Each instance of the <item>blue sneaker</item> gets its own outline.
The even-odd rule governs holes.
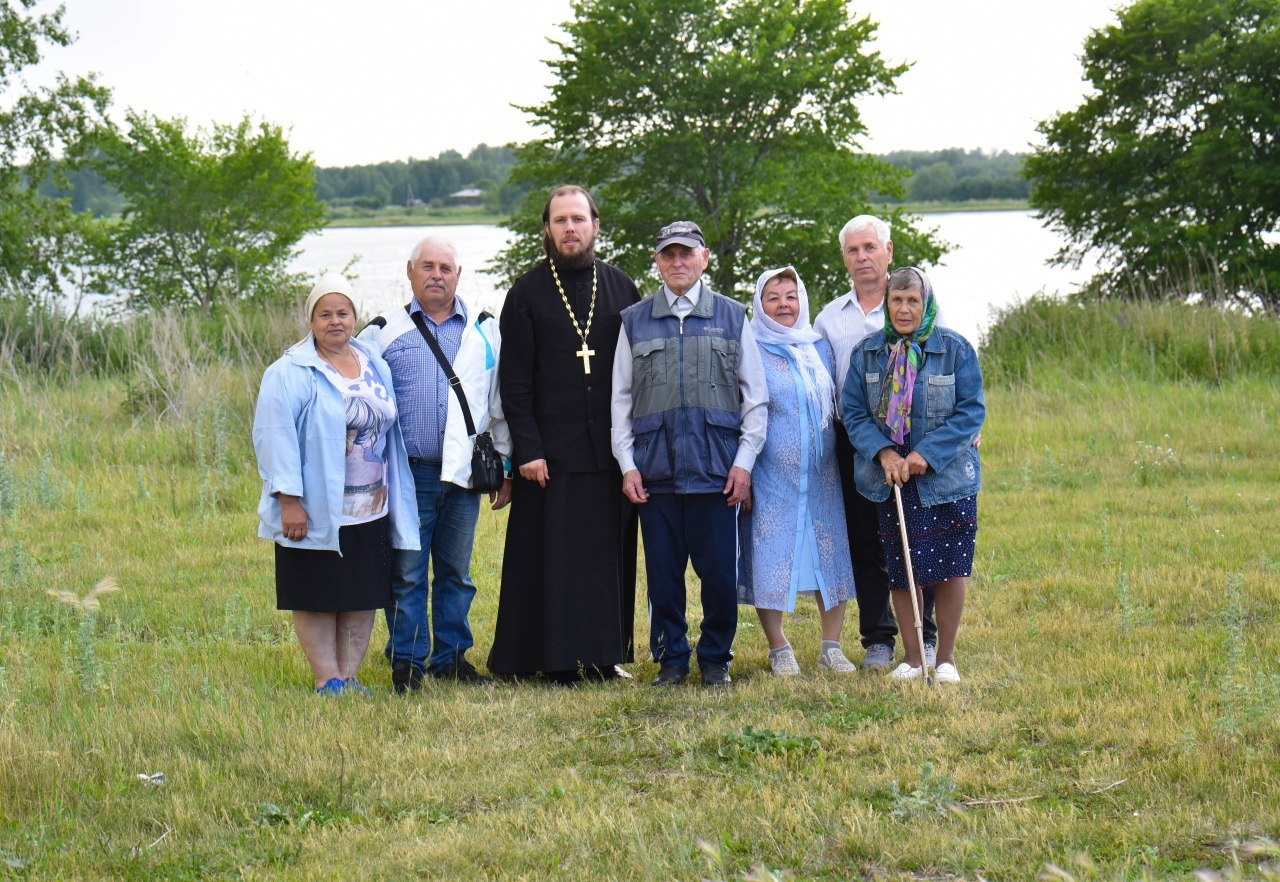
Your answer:
[[[358,694],[366,696],[372,695],[371,690],[360,683],[355,676],[347,678],[344,682],[346,688]]]
[[[316,694],[331,695],[336,695],[344,693],[348,690],[348,682],[336,677],[330,679],[321,686],[315,689]]]

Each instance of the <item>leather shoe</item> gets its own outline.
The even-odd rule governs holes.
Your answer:
[[[582,684],[588,677],[584,672],[576,669],[570,670],[545,672],[544,677],[548,683],[556,685],[570,687]]]
[[[491,682],[490,678],[479,673],[475,668],[460,652],[452,662],[439,669],[431,671],[432,676],[441,680],[452,681],[460,683],[479,684]]]
[[[395,693],[402,694],[411,690],[420,690],[423,674],[422,669],[416,667],[406,660],[397,660],[392,667],[392,682]]]
[[[662,667],[659,672],[652,681],[650,685],[654,687],[673,686],[680,684],[687,675],[687,669],[674,665],[667,665]]]
[[[727,668],[718,666],[714,666],[701,669],[701,675],[702,685],[708,687],[727,687],[731,685],[732,681]]]

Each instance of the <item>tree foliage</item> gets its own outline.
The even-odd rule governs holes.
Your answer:
[[[67,255],[76,256],[87,219],[77,217],[66,200],[39,198],[34,184],[66,167],[65,154],[75,151],[85,138],[101,124],[110,93],[90,79],[60,76],[51,88],[26,89],[21,72],[41,62],[43,46],[67,46],[73,38],[62,24],[63,8],[44,14],[31,13],[38,0],[0,0],[0,293],[30,299],[46,293],[57,294],[70,267]]]
[[[745,294],[762,268],[788,263],[797,265],[816,303],[848,290],[836,236],[846,219],[871,208],[869,193],[901,196],[903,173],[855,148],[865,129],[856,106],[861,98],[892,91],[894,79],[906,69],[863,49],[876,27],[869,19],[851,19],[842,0],[580,0],[549,65],[558,77],[550,99],[540,106],[523,108],[548,135],[519,148],[512,180],[532,191],[508,225],[518,238],[499,258],[499,269],[512,278],[540,255],[540,212],[548,188],[569,181],[591,189],[603,212],[599,253],[637,278],[651,275],[654,235],[661,224],[681,218],[699,222],[714,254],[708,275],[721,292]],[[896,256],[917,261],[937,259],[939,244],[912,229],[897,209],[886,213],[894,224]]]
[[[94,166],[127,202],[119,222],[109,227],[108,240],[99,259],[97,288],[122,296],[130,307],[197,305],[207,310],[215,303],[246,297],[278,296],[287,263],[302,236],[323,226],[326,211],[316,197],[315,170],[309,155],[293,155],[280,127],[246,118],[234,125],[218,124],[209,131],[188,132],[184,119],[166,120],[132,112],[128,117],[129,131],[104,137]]]
[[[1210,299],[1259,299],[1273,310],[1280,304],[1280,254],[1273,239],[1280,211],[1280,4],[1276,0],[1139,0],[1120,12],[1118,23],[1094,32],[1085,42],[1083,62],[1093,93],[1078,107],[1039,125],[1047,141],[1026,163],[1033,185],[1030,199],[1046,221],[1070,239],[1056,260],[1076,265],[1090,248],[1099,251],[1105,271],[1094,281],[1099,291],[1113,295],[1197,292]]]

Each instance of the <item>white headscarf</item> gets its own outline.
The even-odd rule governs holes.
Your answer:
[[[792,265],[765,271],[757,280],[753,304],[752,329],[759,344],[795,363],[803,382],[811,411],[817,416],[820,429],[825,429],[831,422],[835,409],[835,394],[834,381],[813,344],[822,337],[810,325],[807,289]],[[799,312],[795,324],[789,328],[780,324],[765,314],[762,302],[764,288],[770,280],[788,271],[796,280],[799,302]]]
[[[309,326],[318,302],[325,294],[336,293],[343,295],[350,302],[357,321],[360,305],[350,283],[342,274],[335,272],[329,272],[320,276],[308,295],[304,305],[304,319]],[[310,331],[299,341],[299,345],[314,339],[314,335]]]

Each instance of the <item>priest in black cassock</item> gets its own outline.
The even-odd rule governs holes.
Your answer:
[[[551,192],[543,212],[545,259],[516,281],[508,293],[499,319],[504,343],[499,375],[503,408],[513,441],[514,483],[506,539],[497,622],[487,669],[498,676],[542,675],[560,684],[625,675],[616,665],[634,660],[633,638],[636,562],[636,517],[621,490],[621,476],[611,451],[610,416],[612,368],[620,327],[619,311],[641,299],[634,282],[622,271],[594,257],[599,211],[587,190],[566,185]]]

